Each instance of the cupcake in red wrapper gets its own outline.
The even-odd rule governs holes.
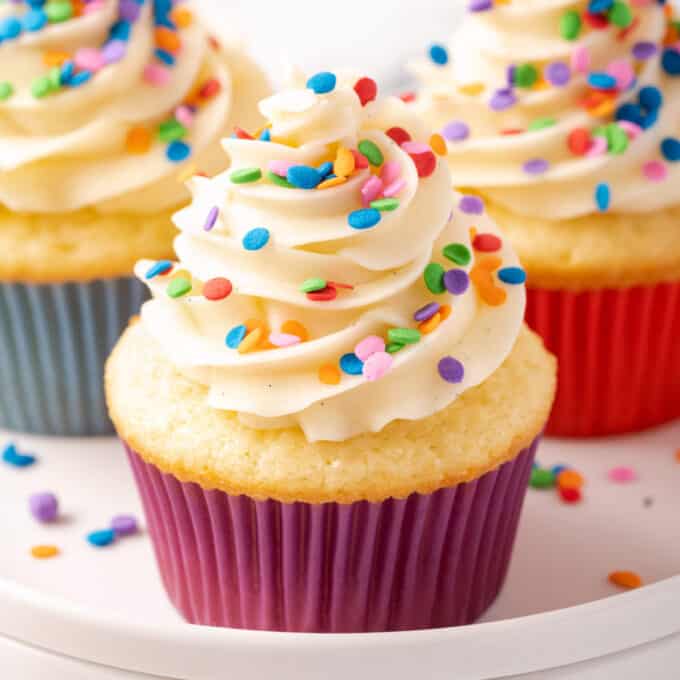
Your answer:
[[[106,381],[110,414],[125,445],[140,490],[163,582],[173,604],[191,623],[265,630],[321,632],[357,632],[420,629],[470,623],[494,601],[506,574],[535,451],[555,394],[555,365],[539,338],[522,325],[525,306],[524,272],[477,196],[452,194],[448,165],[433,153],[424,128],[398,98],[375,101],[358,79],[322,72],[290,90],[263,101],[260,108],[270,122],[263,140],[243,135],[223,142],[233,162],[230,172],[192,181],[193,204],[178,214],[177,263],[140,262],[136,273],[150,285],[153,298],[124,334],[108,363]]]
[[[424,85],[414,105],[447,141],[447,157],[458,186],[474,187],[517,250],[528,277],[527,321],[559,359],[558,395],[547,432],[567,436],[595,436],[636,431],[680,417],[680,347],[673,339],[680,331],[680,100],[680,34],[671,7],[660,3],[602,3],[595,13],[587,2],[553,3],[547,1],[529,6],[474,3],[449,53],[443,48],[431,51],[436,62],[413,64]]]

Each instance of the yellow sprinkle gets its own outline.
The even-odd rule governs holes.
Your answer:
[[[301,342],[306,342],[309,338],[309,333],[306,327],[298,321],[292,320],[288,320],[281,325],[281,333],[294,335],[300,338]]]
[[[190,163],[183,167],[177,175],[177,179],[179,183],[184,183],[192,177],[197,174],[198,169],[195,163]]]
[[[180,28],[187,28],[193,23],[193,13],[186,7],[179,6],[172,9],[170,16],[173,23]]]
[[[485,84],[478,82],[458,86],[458,91],[462,94],[470,96],[476,96],[483,93],[485,90]]]
[[[263,336],[261,328],[256,328],[256,329],[246,335],[246,336],[240,344],[238,348],[238,353],[243,354],[249,352],[255,349],[260,342],[263,338]]]
[[[339,177],[347,177],[355,170],[355,160],[351,151],[344,147],[339,147],[333,167],[334,174]]]
[[[69,54],[65,52],[61,51],[49,51],[43,54],[43,61],[44,65],[51,68],[57,66],[61,66],[67,61],[71,58]]]
[[[50,545],[40,545],[34,546],[31,550],[31,554],[33,558],[40,559],[49,559],[55,557],[60,554],[59,550],[56,546]]]
[[[428,334],[434,331],[440,324],[442,319],[440,311],[438,312],[429,319],[420,323],[418,329],[424,334]]]
[[[321,190],[331,188],[343,184],[347,181],[347,177],[341,176],[336,177],[325,180],[318,185],[317,184],[317,189]]]
[[[469,230],[470,241],[473,242],[476,237],[477,233],[477,228],[475,227],[471,227]]]
[[[622,588],[629,589],[635,589],[641,587],[643,584],[642,578],[637,573],[628,571],[617,571],[609,574],[608,578],[611,583]]]
[[[318,375],[320,382],[329,385],[336,385],[340,383],[341,377],[340,371],[334,364],[324,364],[319,368]]]
[[[142,154],[148,152],[151,147],[152,141],[151,134],[147,128],[141,125],[131,128],[127,133],[125,145],[128,152],[134,154]]]
[[[435,133],[430,137],[429,144],[432,149],[437,155],[442,156],[447,155],[447,146],[445,141],[441,134]]]

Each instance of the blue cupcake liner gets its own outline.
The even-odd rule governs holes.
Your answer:
[[[135,278],[125,277],[87,282],[38,285],[18,283],[0,283],[0,428],[36,434],[67,436],[87,436],[112,434],[113,427],[108,417],[103,388],[103,374],[105,361],[131,316],[137,313],[147,296],[147,288]]]

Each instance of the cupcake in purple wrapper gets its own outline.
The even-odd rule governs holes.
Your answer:
[[[419,629],[470,623],[494,601],[506,574],[534,454],[553,400],[556,366],[539,339],[522,325],[526,295],[519,263],[476,197],[454,194],[448,165],[431,151],[426,130],[399,99],[374,100],[374,83],[322,72],[259,105],[270,122],[263,139],[228,139],[224,143],[233,164],[228,173],[191,181],[193,203],[175,216],[181,232],[175,243],[177,258],[171,268],[152,261],[139,262],[136,274],[149,282],[153,298],[123,336],[108,362],[106,380],[110,413],[129,456],[142,499],[163,582],[173,604],[191,623],[265,630],[323,632],[353,632]]]

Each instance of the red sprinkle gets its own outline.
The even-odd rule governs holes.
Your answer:
[[[324,289],[312,292],[306,294],[308,299],[314,301],[331,301],[337,298],[337,289],[331,285],[327,285]]]
[[[567,142],[570,151],[576,155],[580,156],[585,155],[591,146],[592,142],[590,131],[585,128],[576,128],[569,133]]]
[[[254,140],[254,137],[248,133],[248,132],[237,126],[234,129],[235,134],[237,138],[247,140]]]
[[[232,283],[227,278],[218,277],[205,282],[203,289],[203,293],[205,298],[212,301],[216,301],[224,299],[230,295],[233,289]]]
[[[635,16],[633,20],[629,26],[625,28],[621,29],[617,36],[618,41],[623,41],[627,39],[631,33],[637,29],[640,24],[640,16]]]
[[[489,233],[482,233],[476,235],[473,241],[473,246],[475,250],[482,252],[495,252],[501,249],[502,243],[501,239],[496,235]]]
[[[369,167],[369,163],[366,157],[358,151],[352,148],[351,153],[353,154],[355,162],[355,169],[364,169]]]
[[[565,503],[576,503],[582,501],[582,496],[581,491],[577,488],[563,487],[559,487],[558,491],[561,498]]]
[[[354,89],[358,96],[363,107],[364,105],[376,99],[378,88],[376,83],[372,78],[364,77],[355,82]]]
[[[588,12],[584,12],[583,17],[586,23],[592,28],[596,30],[603,30],[609,26],[609,20],[607,16],[600,14],[593,14]]]
[[[342,283],[331,281],[327,281],[327,285],[331,287],[349,290],[354,290],[354,286],[350,284]]]
[[[209,36],[208,37],[208,41],[213,50],[218,50],[222,47],[221,46],[219,42],[215,36],[211,35]]]
[[[205,82],[201,88],[199,92],[200,97],[206,99],[212,98],[220,92],[222,87],[220,81],[214,78],[212,78]]]
[[[408,92],[402,93],[399,97],[403,102],[407,103],[412,102],[416,99],[416,95],[414,91],[410,91]]]
[[[400,146],[405,142],[411,141],[411,135],[407,131],[400,127],[392,127],[386,131],[387,136],[389,137]]]
[[[433,174],[437,166],[437,160],[436,156],[432,150],[429,150],[417,153],[408,153],[414,163],[419,177],[428,177]]]

